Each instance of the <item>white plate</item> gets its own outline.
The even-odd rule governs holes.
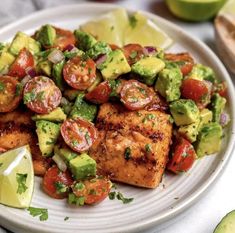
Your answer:
[[[212,51],[204,44],[183,31],[178,27],[167,21],[155,15],[144,12],[145,15],[152,19],[175,40],[176,44],[172,49],[178,51],[186,50],[193,54],[197,61],[210,66],[215,70],[218,77],[228,83],[229,90],[228,105],[228,110],[232,120],[229,126],[226,130],[221,152],[215,156],[209,156],[196,162],[194,166],[189,173],[177,176],[172,176],[166,175],[160,185],[157,189],[151,190],[136,188],[125,185],[119,185],[120,190],[126,197],[134,197],[134,201],[130,204],[124,205],[120,202],[116,200],[111,201],[107,199],[99,205],[90,207],[72,208],[67,205],[65,200],[59,200],[52,199],[41,191],[40,186],[41,179],[37,178],[35,184],[35,190],[32,203],[32,206],[37,207],[47,208],[49,212],[49,219],[44,222],[40,222],[37,218],[33,218],[27,211],[23,210],[15,209],[0,205],[0,224],[18,233],[35,232],[73,233],[76,232],[99,233],[122,232],[135,232],[168,221],[187,208],[197,200],[221,174],[224,169],[225,165],[228,161],[233,147],[235,127],[234,122],[235,113],[232,104],[235,100],[233,85],[227,72],[222,64]],[[0,32],[0,41],[5,41],[10,39],[17,31],[21,30],[30,33],[43,24],[49,23],[66,28],[74,29],[81,23],[95,16],[100,15],[117,7],[113,5],[102,5],[101,4],[84,4],[64,6],[42,11],[27,17],[3,28]],[[68,216],[70,220],[64,221],[65,216]]]

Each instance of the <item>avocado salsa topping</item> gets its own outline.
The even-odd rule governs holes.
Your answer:
[[[168,53],[158,48],[151,46],[144,47],[139,44],[127,44],[122,47],[102,41],[97,41],[94,36],[78,29],[73,32],[47,24],[38,29],[33,36],[29,36],[22,32],[18,32],[10,44],[1,44],[0,61],[0,108],[1,116],[22,109],[31,115],[31,119],[35,122],[32,127],[36,133],[40,154],[33,155],[35,174],[43,176],[42,188],[50,197],[59,199],[68,198],[68,203],[77,205],[94,204],[104,200],[108,195],[112,201],[116,197],[124,203],[132,202],[133,198],[124,198],[120,192],[112,191],[112,184],[110,180],[117,181],[148,188],[155,188],[159,183],[165,169],[176,174],[188,171],[198,158],[215,153],[220,150],[223,132],[228,120],[221,122],[225,115],[224,110],[226,103],[226,83],[219,83],[214,72],[210,67],[197,63],[189,53]],[[139,174],[134,176],[133,169],[139,172],[138,167],[142,167],[150,172],[152,179],[149,183]],[[24,185],[24,180],[27,174],[18,174],[19,193],[28,188]],[[166,143],[166,149],[156,156],[155,151],[157,144]],[[161,166],[161,170],[157,169],[160,159],[160,155],[164,162]],[[131,28],[136,26],[132,16],[130,22]],[[127,171],[126,178],[120,174]],[[5,148],[0,145],[0,149],[7,150],[11,148]],[[165,135],[162,127],[169,133]]]

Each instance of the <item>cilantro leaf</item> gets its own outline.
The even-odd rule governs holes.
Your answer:
[[[23,174],[17,173],[16,175],[16,179],[18,184],[17,193],[21,194],[25,192],[28,188],[26,185],[27,174]]]
[[[130,17],[129,22],[131,27],[134,28],[136,27],[138,21],[134,15]]]
[[[118,192],[117,195],[117,199],[122,201],[124,205],[125,204],[132,202],[134,199],[135,198],[125,198],[122,193]]]
[[[67,215],[64,219],[64,221],[67,221],[69,218]]]
[[[109,193],[109,198],[110,200],[114,200],[116,196],[116,192],[114,191]]]
[[[0,82],[0,91],[4,91],[5,87],[5,84],[2,82]]]
[[[40,221],[46,221],[48,218],[48,210],[43,208],[28,207],[30,208],[26,209],[29,211],[30,215],[32,215],[34,217],[39,216]]]

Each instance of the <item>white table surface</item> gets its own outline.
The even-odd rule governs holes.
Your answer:
[[[234,167],[235,161],[235,152],[234,152],[224,172],[216,183],[205,196],[201,199],[193,206],[170,223],[161,230],[156,226],[155,228],[145,231],[145,233],[212,233],[214,228],[223,216],[228,212],[235,209],[235,200],[234,202],[235,192],[234,183],[235,171]],[[112,1],[115,3],[129,8],[136,9],[146,10],[161,16],[175,23],[193,35],[206,43],[212,50],[216,52],[216,49],[214,43],[214,39],[213,22],[197,23],[190,23],[181,21],[177,19],[170,14],[162,0],[123,0],[119,1]],[[1,0],[1,5],[0,14],[0,26],[4,26],[6,23],[17,20],[19,18],[27,15],[31,12],[49,7],[65,4],[84,2],[83,0]],[[0,232],[5,232],[4,230],[0,228]]]

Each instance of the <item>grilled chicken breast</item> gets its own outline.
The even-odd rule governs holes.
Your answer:
[[[35,129],[35,123],[31,120],[32,113],[29,111],[20,110],[16,110],[8,113],[0,113],[0,148],[5,149],[3,150],[8,150],[29,144],[31,151],[34,166],[35,174],[38,175],[43,175],[47,168],[48,164],[46,160],[42,155],[38,146],[38,141]]]
[[[101,104],[96,123],[96,126],[99,132],[98,140],[95,142],[90,150],[90,155],[96,160],[98,172],[101,175],[109,176],[111,180],[117,181],[143,187],[154,188],[161,182],[162,177],[168,158],[169,147],[171,142],[172,130],[172,125],[169,120],[169,115],[162,111],[156,110],[148,111],[150,110],[128,111],[120,104],[106,103],[102,105]]]

